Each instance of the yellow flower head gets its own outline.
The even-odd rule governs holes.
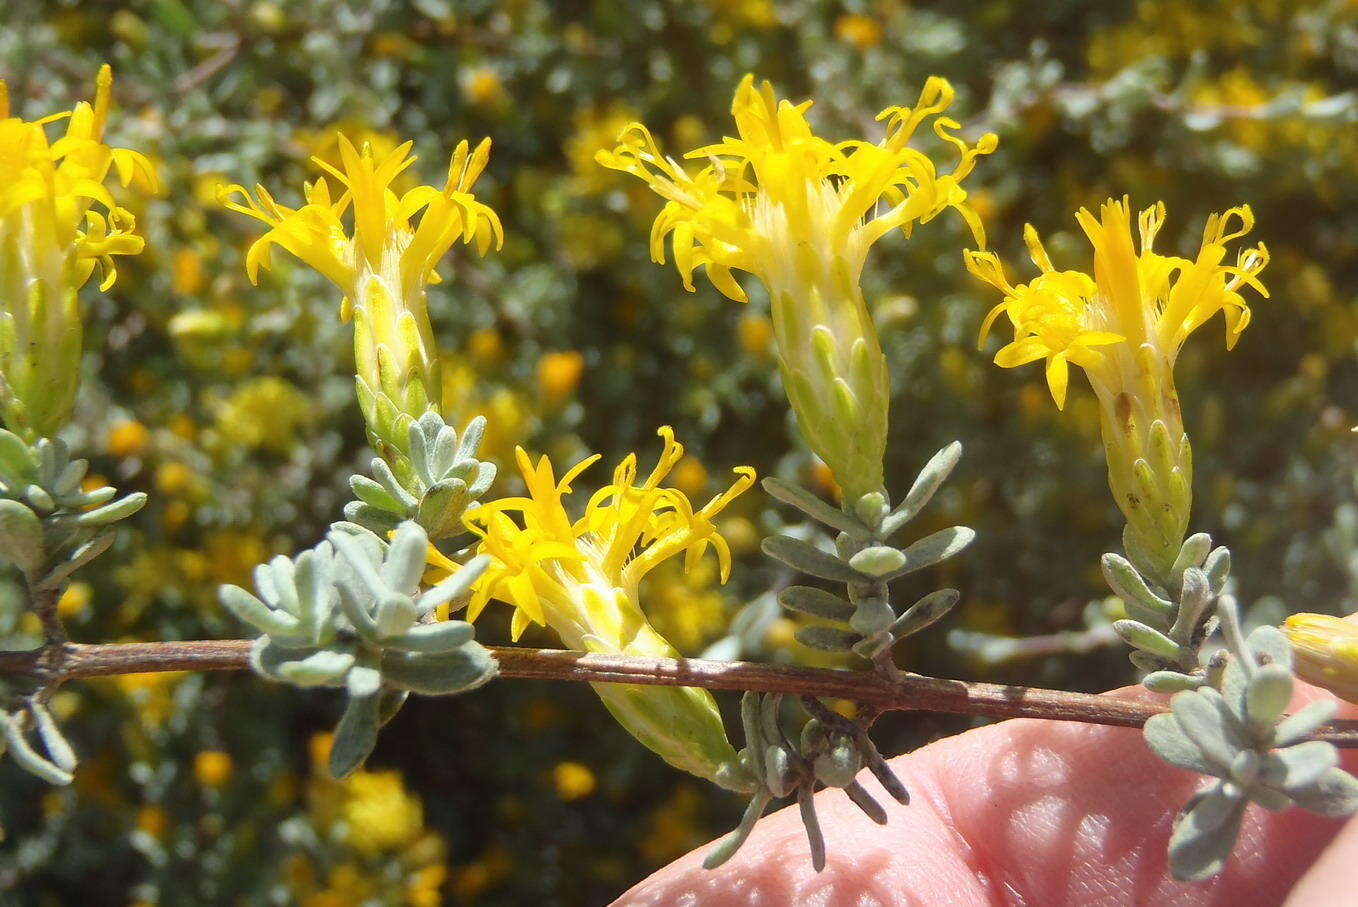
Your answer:
[[[122,183],[150,193],[159,189],[153,167],[143,154],[103,144],[102,137],[110,106],[112,71],[105,65],[98,73],[94,103],[80,102],[67,111],[28,121],[10,115],[6,84],[0,79],[0,301],[0,408],[9,427],[27,436],[51,435],[68,419],[77,389],[82,330],[75,292],[88,281],[97,263],[102,271],[100,290],[108,290],[116,280],[115,256],[139,254],[145,242],[133,233],[134,215],[115,203],[104,183],[115,168]],[[65,134],[51,142],[46,126],[65,120]]]
[[[665,444],[657,465],[644,480],[638,480],[636,455],[629,455],[616,467],[611,482],[593,495],[580,518],[572,520],[562,499],[571,492],[571,483],[599,457],[586,458],[557,479],[550,461],[544,455],[535,463],[521,447],[515,452],[528,493],[480,505],[467,516],[467,524],[482,539],[478,552],[491,555],[493,562],[475,586],[467,617],[474,619],[492,597],[515,605],[514,632],[516,638],[530,622],[553,625],[571,645],[588,644],[584,637],[623,639],[627,630],[619,623],[622,613],[636,611],[637,591],[642,578],[664,560],[682,554],[690,570],[709,547],[716,551],[723,583],[730,573],[730,549],[712,521],[727,504],[753,484],[754,472],[748,467],[738,467],[733,485],[698,509],[682,491],[661,484],[684,455],[669,426],[658,430]]]
[[[52,267],[69,276],[74,286],[84,285],[97,262],[102,268],[101,290],[110,288],[117,277],[112,256],[139,254],[145,242],[131,232],[136,221],[128,211],[116,205],[104,184],[111,170],[116,168],[120,182],[153,193],[159,188],[151,162],[139,152],[103,145],[102,136],[109,110],[112,76],[109,65],[99,69],[94,103],[78,102],[74,109],[29,121],[10,116],[6,84],[0,79],[0,234],[6,242],[23,240],[42,267]],[[66,120],[65,135],[50,143],[45,126]]]
[[[1333,616],[1303,613],[1289,616],[1284,623],[1283,629],[1291,645],[1295,660],[1295,673],[1306,682],[1322,687],[1351,702],[1358,702],[1358,622]]]
[[[435,265],[456,241],[475,242],[481,255],[504,241],[498,216],[470,192],[487,163],[491,141],[485,138],[473,151],[464,139],[452,155],[444,188],[419,186],[399,195],[391,188],[397,177],[415,162],[409,141],[379,158],[366,143],[360,151],[342,134],[338,139],[341,167],[337,168],[314,156],[311,160],[336,180],[334,190],[324,176],[304,186],[305,205],[295,209],[279,204],[263,186],[256,186],[254,197],[241,185],[221,186],[218,199],[228,209],[257,218],[271,228],[249,248],[246,265],[251,280],[256,283],[260,267],[271,268],[271,248],[277,244],[334,282],[349,297],[356,297],[359,278],[367,274],[380,275],[388,283],[388,293],[414,297],[426,284],[438,282]],[[351,227],[345,227],[345,216],[352,208]]]
[[[723,583],[730,571],[730,550],[712,521],[729,502],[754,484],[754,470],[738,466],[732,486],[697,510],[684,492],[661,484],[684,455],[669,426],[658,430],[664,444],[658,463],[645,479],[638,478],[636,455],[629,455],[616,467],[611,482],[593,494],[579,519],[572,519],[563,501],[573,481],[599,457],[585,458],[559,478],[545,455],[535,463],[520,447],[516,454],[528,494],[479,505],[465,517],[467,524],[481,539],[478,553],[489,555],[492,563],[474,584],[467,619],[475,619],[492,597],[515,606],[511,631],[516,639],[531,622],[549,625],[568,647],[597,653],[676,657],[680,654],[648,621],[640,605],[639,586],[646,574],[668,559],[683,554],[685,570],[694,567],[709,547],[715,549]],[[674,766],[724,786],[745,789],[749,782],[725,733],[720,713],[710,692],[698,688],[595,684],[595,691],[618,722],[642,743]],[[431,576],[458,568],[430,548]]]
[[[257,281],[259,268],[270,268],[272,247],[282,247],[334,282],[345,295],[340,307],[342,321],[354,317],[358,395],[373,445],[392,463],[405,452],[410,422],[431,409],[440,410],[441,387],[438,358],[426,305],[426,285],[439,281],[435,266],[455,242],[475,243],[481,255],[504,241],[498,216],[470,192],[488,160],[490,140],[483,140],[474,150],[463,140],[452,154],[444,187],[419,186],[399,195],[391,186],[414,161],[409,141],[379,156],[366,143],[360,151],[343,135],[338,135],[339,168],[313,156],[313,161],[335,179],[334,190],[324,176],[304,186],[305,204],[294,210],[278,203],[263,186],[256,186],[256,198],[240,185],[222,186],[218,197],[226,208],[257,218],[271,229],[252,244],[245,259],[250,280]]]
[[[663,264],[667,236],[686,288],[693,291],[692,272],[702,264],[715,287],[732,299],[745,302],[745,293],[731,275],[733,268],[757,275],[774,294],[822,280],[843,268],[852,282],[858,280],[869,246],[896,227],[908,236],[915,223],[926,222],[949,207],[959,210],[983,244],[981,225],[968,205],[961,185],[979,155],[992,152],[997,138],[989,133],[972,147],[952,133],[960,124],[942,116],[934,121],[934,133],[957,148],[961,159],[950,173],[941,174],[925,154],[907,146],[920,124],[950,107],[954,90],[942,77],[929,79],[915,107],[889,107],[878,118],[886,121],[886,136],[876,144],[861,140],[833,143],[814,135],[805,115],[812,101],[797,104],[776,98],[770,82],[757,86],[749,74],[738,86],[732,108],[738,135],[684,155],[707,163],[696,172],[662,153],[644,124],[634,123],[624,130],[616,150],[598,153],[600,164],[644,179],[667,202],[652,226],[651,249],[654,260]]]
[[[1007,315],[1014,328],[1014,340],[998,352],[994,361],[1007,369],[1045,358],[1047,380],[1058,407],[1064,407],[1070,362],[1084,368],[1099,395],[1115,395],[1133,386],[1140,359],[1151,354],[1171,368],[1186,337],[1221,311],[1225,320],[1227,348],[1232,348],[1250,320],[1250,310],[1240,290],[1249,285],[1267,298],[1267,291],[1257,277],[1269,260],[1265,244],[1241,250],[1235,264],[1224,264],[1228,243],[1251,231],[1254,217],[1247,204],[1209,217],[1200,248],[1193,260],[1155,253],[1152,245],[1166,215],[1163,202],[1146,209],[1139,216],[1140,252],[1133,244],[1128,201],[1108,200],[1097,214],[1081,208],[1076,217],[1094,248],[1093,278],[1084,272],[1055,270],[1033,226],[1025,227],[1025,238],[1040,275],[1027,284],[1010,285],[994,252],[967,251],[967,269],[1005,294],[1002,302],[991,309],[980,330],[981,345],[1000,313]]]

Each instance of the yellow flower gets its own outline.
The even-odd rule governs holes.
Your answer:
[[[1166,215],[1163,202],[1147,208],[1139,215],[1140,251],[1133,242],[1128,201],[1105,201],[1097,216],[1083,208],[1076,215],[1093,248],[1093,273],[1056,270],[1033,227],[1025,227],[1025,240],[1040,275],[1027,284],[1011,285],[995,253],[971,250],[965,254],[968,270],[1003,293],[1003,300],[988,313],[979,332],[981,345],[1000,314],[1006,315],[1014,330],[1014,340],[999,350],[994,362],[1007,368],[1045,359],[1047,383],[1059,409],[1065,406],[1071,363],[1083,368],[1098,399],[1113,494],[1152,563],[1165,572],[1171,566],[1186,529],[1191,507],[1191,453],[1184,429],[1172,369],[1186,338],[1220,311],[1225,322],[1227,348],[1233,347],[1250,320],[1250,310],[1241,292],[1246,286],[1268,296],[1257,276],[1269,259],[1264,243],[1240,251],[1235,264],[1226,264],[1227,244],[1251,231],[1255,220],[1248,205],[1208,217],[1200,249],[1193,259],[1158,254],[1152,247]]]
[[[359,770],[342,781],[342,797],[341,816],[347,828],[347,841],[356,851],[366,854],[398,851],[416,840],[424,830],[423,810],[419,799],[405,790],[399,771],[370,772]]]
[[[600,653],[676,657],[678,653],[649,623],[640,605],[640,585],[645,576],[665,560],[682,555],[686,569],[692,569],[710,547],[716,552],[722,582],[730,575],[730,550],[712,521],[730,501],[754,484],[754,471],[738,466],[733,485],[698,509],[682,491],[661,485],[685,452],[668,426],[658,431],[665,444],[657,464],[645,480],[638,480],[636,455],[629,455],[616,467],[611,481],[590,498],[581,517],[572,520],[563,502],[574,480],[599,457],[583,459],[558,479],[545,455],[535,464],[521,447],[515,452],[528,494],[481,504],[467,515],[467,524],[481,539],[477,552],[491,556],[491,563],[473,587],[467,618],[474,621],[492,598],[515,606],[511,630],[516,639],[531,622],[550,626],[569,647]],[[678,768],[730,785],[735,758],[711,694],[699,689],[598,684],[594,688],[614,716],[639,740]],[[431,562],[448,570],[457,568],[431,548]]]
[[[835,35],[839,40],[860,50],[866,50],[879,44],[882,37],[882,28],[875,18],[861,14],[845,14],[836,19],[834,26]]]
[[[1302,613],[1289,616],[1284,623],[1283,629],[1291,645],[1295,661],[1294,669],[1297,676],[1309,683],[1322,687],[1348,701],[1358,703],[1358,624],[1349,619],[1317,614]]]
[[[241,185],[223,186],[218,197],[227,208],[259,219],[271,228],[248,249],[246,264],[251,281],[257,281],[259,269],[272,267],[271,250],[276,245],[301,259],[335,283],[344,294],[340,318],[354,317],[359,397],[372,439],[385,456],[405,449],[408,421],[439,405],[438,360],[426,307],[426,285],[440,281],[434,267],[455,242],[475,243],[481,255],[502,244],[503,234],[497,215],[472,195],[471,188],[487,163],[490,146],[488,138],[473,149],[463,140],[452,155],[444,188],[420,186],[398,195],[390,186],[414,161],[410,141],[379,157],[367,144],[360,151],[342,135],[338,136],[339,168],[313,157],[313,161],[337,181],[337,197],[324,176],[305,186],[305,204],[297,210],[281,205],[260,185],[254,197]],[[344,222],[351,211],[351,228]]]
[[[30,121],[10,116],[6,84],[0,79],[0,300],[4,300],[0,321],[0,411],[10,428],[28,437],[53,434],[68,420],[77,388],[82,331],[75,291],[87,282],[97,263],[102,273],[100,290],[108,290],[116,280],[115,256],[139,254],[145,242],[132,232],[136,223],[131,213],[116,204],[104,184],[114,168],[122,184],[153,193],[159,187],[150,161],[139,152],[106,146],[101,139],[110,108],[111,70],[105,64],[98,73],[94,103],[80,102],[71,110]],[[49,142],[46,125],[66,119],[65,135]]]
[[[93,596],[92,589],[88,583],[77,581],[71,583],[64,591],[58,601],[58,614],[64,618],[70,618],[83,612],[88,606]]]
[[[287,454],[298,441],[299,433],[315,418],[315,410],[305,394],[290,382],[275,376],[261,376],[243,383],[218,408],[215,419],[218,432],[223,441],[242,448],[255,448],[280,454]]]
[[[121,458],[130,457],[143,452],[150,437],[149,430],[137,420],[123,420],[111,426],[105,437],[105,445],[110,455]]]
[[[575,391],[583,374],[584,358],[578,351],[559,351],[542,354],[537,365],[537,380],[539,389],[546,402],[553,405],[561,401]]]
[[[1064,406],[1070,361],[1084,368],[1100,397],[1126,392],[1137,387],[1141,356],[1152,355],[1172,366],[1186,337],[1221,311],[1225,320],[1227,349],[1232,348],[1250,320],[1250,310],[1239,290],[1249,285],[1266,297],[1267,291],[1256,276],[1269,261],[1265,244],[1242,250],[1235,265],[1224,264],[1227,243],[1250,232],[1255,221],[1248,204],[1209,217],[1199,252],[1193,260],[1155,253],[1152,246],[1166,214],[1161,202],[1140,213],[1140,253],[1133,246],[1128,201],[1108,200],[1096,215],[1083,208],[1076,216],[1094,248],[1094,278],[1079,271],[1055,271],[1034,228],[1028,224],[1024,234],[1034,263],[1042,273],[1030,283],[1011,287],[994,252],[966,252],[968,270],[1004,293],[1004,300],[990,311],[981,327],[981,344],[999,314],[1006,313],[1014,327],[1015,340],[997,354],[996,363],[1007,368],[1046,358],[1048,383],[1059,408]]]
[[[230,780],[233,769],[233,762],[229,754],[221,751],[210,750],[200,752],[195,756],[194,765],[194,777],[202,786],[210,788],[221,788]]]
[[[586,766],[577,762],[566,761],[558,764],[552,769],[552,780],[558,795],[563,800],[570,801],[587,797],[595,790],[597,783],[593,772]]]
[[[878,118],[886,121],[885,136],[877,143],[859,140],[834,143],[814,135],[805,116],[811,101],[798,104],[776,98],[771,85],[746,76],[736,91],[732,109],[739,135],[688,153],[685,157],[707,162],[695,171],[662,153],[646,127],[636,122],[624,131],[615,150],[598,154],[601,165],[640,177],[667,202],[652,225],[652,259],[663,264],[667,237],[686,289],[693,291],[693,274],[700,265],[714,286],[731,299],[744,302],[747,296],[731,272],[738,270],[755,275],[768,289],[784,382],[804,436],[818,455],[830,465],[851,500],[881,488],[889,392],[885,360],[858,284],[870,246],[897,228],[905,235],[950,207],[961,213],[980,242],[984,235],[961,186],[978,156],[994,150],[996,137],[988,134],[972,147],[953,134],[959,124],[941,116],[933,122],[935,134],[955,147],[961,159],[950,173],[940,174],[928,155],[906,146],[922,123],[950,107],[954,92],[945,79],[930,78],[914,107],[890,107]]]

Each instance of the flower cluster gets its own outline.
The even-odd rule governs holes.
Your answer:
[[[1198,255],[1191,259],[1158,253],[1152,248],[1166,216],[1163,202],[1143,210],[1138,217],[1139,251],[1132,239],[1130,205],[1126,199],[1104,202],[1097,215],[1084,208],[1075,215],[1095,251],[1093,273],[1056,270],[1034,228],[1024,229],[1030,255],[1041,274],[1027,284],[1012,285],[994,252],[967,251],[967,269],[1005,295],[990,311],[980,328],[981,345],[1001,313],[1013,324],[1014,340],[1000,349],[994,362],[1009,368],[1045,359],[1047,383],[1059,408],[1065,405],[1071,363],[1083,368],[1098,398],[1110,486],[1128,521],[1129,532],[1156,572],[1167,575],[1184,539],[1191,510],[1192,460],[1172,371],[1185,338],[1220,312],[1226,324],[1228,348],[1233,346],[1251,319],[1242,290],[1248,287],[1268,296],[1257,276],[1270,259],[1264,243],[1240,251],[1234,265],[1226,262],[1227,244],[1253,229],[1254,215],[1246,204],[1208,218]]]
[[[489,566],[472,587],[467,619],[475,620],[492,598],[515,606],[511,632],[516,638],[532,623],[548,625],[571,648],[598,653],[677,657],[674,647],[652,627],[641,607],[640,587],[645,576],[664,561],[682,555],[686,568],[692,568],[710,547],[717,555],[723,583],[730,571],[730,549],[712,521],[732,500],[753,485],[754,471],[738,466],[734,484],[697,509],[684,492],[661,485],[685,453],[668,425],[658,430],[664,444],[657,464],[644,479],[639,478],[636,454],[629,455],[615,467],[611,482],[591,496],[581,516],[573,520],[563,501],[575,479],[599,457],[587,457],[557,478],[551,461],[543,455],[536,463],[520,447],[516,457],[528,494],[481,504],[466,515],[467,524],[480,538],[477,553],[490,557]],[[727,785],[735,758],[711,694],[700,689],[599,684],[595,688],[610,711],[637,738],[676,767]],[[430,557],[436,574],[464,570],[431,548]]]
[[[295,209],[279,204],[263,186],[257,186],[254,197],[241,185],[228,185],[219,190],[219,201],[229,209],[259,219],[271,228],[250,247],[245,261],[251,281],[257,281],[259,269],[272,267],[271,249],[276,245],[310,265],[342,290],[341,320],[354,319],[358,391],[372,441],[389,459],[404,451],[410,422],[442,406],[439,364],[426,305],[426,286],[439,280],[435,267],[455,242],[474,243],[481,255],[504,241],[497,214],[473,196],[471,189],[488,162],[490,141],[485,139],[473,150],[464,139],[452,153],[443,189],[423,184],[398,195],[392,185],[415,162],[410,141],[379,157],[366,143],[361,150],[339,135],[340,168],[312,159],[337,182],[334,190],[324,176],[304,187],[305,204]],[[346,227],[344,217],[352,210],[352,227]]]
[[[94,103],[80,102],[71,110],[29,121],[10,115],[6,84],[0,79],[0,308],[0,374],[0,413],[9,427],[31,441],[54,433],[68,420],[76,393],[82,332],[75,292],[87,282],[97,264],[102,270],[100,290],[108,290],[118,277],[114,257],[141,253],[144,240],[133,233],[136,218],[115,202],[104,183],[115,168],[121,183],[150,193],[158,190],[157,178],[149,160],[139,152],[108,146],[101,141],[109,113],[112,76],[107,64],[98,73]],[[66,120],[64,135],[51,142],[46,126]]]
[[[994,150],[997,138],[989,133],[973,146],[953,134],[959,124],[939,115],[951,105],[955,92],[945,79],[930,78],[914,106],[884,109],[885,136],[876,143],[858,139],[835,143],[815,135],[805,115],[812,102],[779,101],[770,85],[747,75],[737,88],[732,107],[738,135],[690,152],[684,157],[709,162],[695,172],[662,153],[646,126],[636,122],[624,130],[616,149],[598,153],[600,164],[640,177],[667,202],[653,223],[650,243],[653,260],[663,264],[667,237],[686,289],[693,291],[693,272],[701,265],[716,289],[740,303],[748,298],[731,271],[742,270],[759,278],[769,293],[784,382],[804,435],[817,454],[832,468],[849,501],[882,488],[889,388],[885,359],[858,283],[871,245],[896,229],[909,236],[913,228],[952,208],[963,215],[979,243],[985,234],[961,184],[979,157]],[[908,145],[920,126],[933,117],[936,136],[956,147],[960,159],[952,171],[941,175],[930,157]]]

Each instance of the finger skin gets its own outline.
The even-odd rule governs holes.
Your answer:
[[[700,867],[707,845],[670,865],[619,898],[618,905],[814,905],[1137,904],[1279,904],[1343,826],[1342,820],[1324,819],[1296,808],[1275,814],[1251,806],[1234,855],[1219,877],[1204,883],[1177,883],[1168,876],[1166,846],[1173,815],[1204,779],[1161,762],[1148,750],[1137,730],[1022,718],[980,728],[931,745],[891,762],[913,796],[908,807],[894,803],[866,773],[859,779],[888,809],[889,825],[875,826],[837,790],[823,791],[815,797],[830,852],[823,873],[813,871],[796,809],[783,809],[761,821],[742,850],[724,866],[711,872]],[[1347,769],[1358,770],[1358,752],[1345,755]],[[1299,694],[1297,703],[1317,695],[1309,689]],[[1134,689],[1116,695],[1151,695]]]

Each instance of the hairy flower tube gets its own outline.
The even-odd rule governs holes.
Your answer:
[[[114,168],[122,184],[153,193],[158,187],[151,163],[139,152],[106,146],[101,140],[109,112],[112,75],[107,64],[98,73],[94,103],[80,102],[73,109],[31,121],[10,116],[6,84],[0,79],[0,413],[11,429],[28,440],[53,435],[69,418],[77,391],[82,337],[77,291],[89,280],[97,263],[101,270],[100,290],[108,290],[116,280],[114,256],[138,254],[144,239],[133,234],[134,216],[114,202],[104,183]],[[46,126],[65,119],[65,134],[50,142]]]
[[[515,606],[512,629],[515,639],[532,622],[551,627],[569,647],[590,652],[678,658],[676,649],[652,627],[640,605],[642,579],[663,561],[682,555],[686,569],[694,566],[709,547],[716,553],[723,583],[730,572],[730,551],[712,520],[727,504],[753,484],[754,470],[739,466],[732,486],[697,510],[682,491],[661,485],[685,451],[667,426],[658,431],[665,444],[657,464],[647,477],[639,481],[636,455],[629,455],[616,468],[611,481],[590,498],[581,517],[572,521],[563,500],[574,480],[599,457],[584,459],[558,478],[545,455],[535,464],[521,447],[516,455],[528,494],[482,504],[467,515],[466,523],[481,539],[477,551],[492,558],[489,566],[473,586],[467,619],[474,620],[492,598]],[[593,687],[615,718],[641,742],[675,767],[726,786],[737,785],[736,754],[728,741],[713,696],[704,689],[602,683]],[[459,569],[431,548],[435,572]]]
[[[1306,682],[1322,687],[1348,701],[1358,703],[1358,623],[1334,616],[1306,613],[1290,615],[1282,627],[1294,653],[1294,672]]]
[[[960,211],[982,244],[982,229],[961,185],[978,157],[995,149],[996,136],[988,134],[971,146],[952,133],[959,124],[938,115],[950,106],[954,93],[946,79],[929,78],[915,107],[889,107],[878,118],[886,121],[885,136],[876,144],[860,140],[833,143],[813,134],[805,116],[811,100],[797,104],[776,98],[771,85],[746,76],[737,89],[732,108],[739,136],[688,153],[685,157],[706,162],[697,172],[662,154],[648,130],[637,122],[625,129],[615,150],[598,154],[600,164],[642,178],[666,203],[652,225],[652,259],[663,264],[667,236],[686,289],[693,291],[693,272],[701,265],[716,289],[740,303],[747,297],[731,273],[737,269],[758,276],[769,292],[783,381],[804,436],[843,487],[846,504],[882,488],[889,391],[886,363],[859,284],[869,247],[896,228],[908,237],[914,227],[950,208]],[[950,173],[940,174],[931,158],[907,145],[920,125],[933,116],[935,134],[958,149],[960,160]]]
[[[445,187],[419,186],[399,195],[391,186],[414,161],[411,141],[378,158],[366,144],[361,150],[339,136],[340,168],[312,159],[337,182],[334,190],[324,176],[304,186],[305,204],[295,210],[278,203],[263,186],[256,186],[254,197],[240,185],[222,186],[218,200],[231,210],[257,218],[271,228],[248,249],[246,264],[251,281],[257,283],[259,268],[272,268],[271,253],[275,245],[299,258],[336,284],[343,293],[341,319],[354,318],[357,391],[372,443],[388,460],[405,451],[411,422],[430,410],[441,410],[439,364],[426,305],[426,286],[439,281],[435,265],[456,242],[475,243],[480,255],[503,242],[503,231],[495,213],[470,192],[489,157],[489,138],[472,150],[464,139],[451,156]],[[344,222],[349,211],[351,227]]]
[[[1226,264],[1227,244],[1249,233],[1255,221],[1248,205],[1208,217],[1199,253],[1192,259],[1159,254],[1152,247],[1166,215],[1161,202],[1139,214],[1139,253],[1133,243],[1128,200],[1105,201],[1097,215],[1083,208],[1076,215],[1094,250],[1094,273],[1056,270],[1032,225],[1024,229],[1031,258],[1041,273],[1028,284],[1011,285],[993,252],[967,251],[967,269],[1002,292],[1004,299],[987,314],[980,332],[981,345],[1002,313],[1014,327],[1014,340],[997,351],[995,362],[1006,369],[1045,359],[1047,381],[1058,408],[1064,407],[1071,363],[1083,369],[1098,399],[1111,489],[1128,522],[1131,540],[1158,575],[1167,577],[1186,533],[1191,507],[1192,460],[1174,383],[1173,366],[1185,339],[1219,312],[1224,316],[1227,348],[1233,347],[1250,320],[1250,310],[1241,292],[1246,285],[1267,296],[1257,276],[1269,259],[1264,243],[1240,251],[1235,264]]]

